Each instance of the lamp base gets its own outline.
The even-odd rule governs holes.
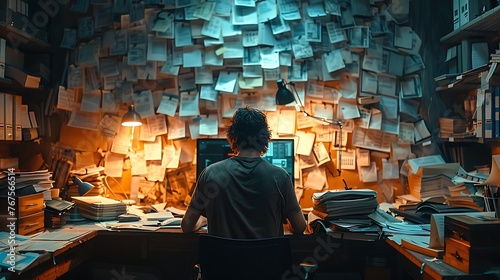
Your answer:
[[[69,215],[67,221],[65,222],[70,223],[81,222],[87,220],[79,214],[76,203],[73,208],[69,211]]]

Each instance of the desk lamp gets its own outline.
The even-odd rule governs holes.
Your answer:
[[[301,113],[305,116],[313,118],[331,125],[338,126],[340,130],[340,138],[339,161],[337,164],[337,171],[340,176],[341,171],[342,153],[342,121],[338,120],[332,120],[321,117],[314,116],[305,111],[304,106],[298,94],[294,82],[286,82],[282,79],[277,80],[278,89],[276,95],[276,105],[285,105],[295,101],[295,107],[297,111]],[[287,87],[288,84],[293,88],[294,92],[290,91]]]
[[[90,192],[94,187],[91,183],[85,182],[76,176],[73,176],[73,181],[78,187],[78,192],[80,196],[84,196]],[[75,222],[85,220],[81,216],[78,211],[78,206],[75,204],[69,215],[68,220],[68,222]]]
[[[134,105],[130,105],[127,112],[123,115],[121,125],[124,126],[129,126],[134,127],[143,125],[142,124],[142,122],[140,114],[135,111]]]
[[[484,182],[480,184],[476,184],[476,186],[484,186],[484,191],[483,196],[485,200],[485,211],[495,211],[496,218],[500,218],[500,155],[493,155],[492,160],[490,173],[488,177]]]

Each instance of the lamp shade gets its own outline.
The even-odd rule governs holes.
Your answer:
[[[295,99],[293,94],[288,88],[287,90],[286,83],[282,80],[284,79],[279,79],[278,81],[277,79],[278,90],[276,94],[276,104],[279,105],[285,105],[295,101]]]
[[[81,179],[76,176],[73,177],[73,181],[78,187],[78,192],[80,196],[84,196],[86,194],[91,190],[94,188],[94,187],[95,186],[90,183],[82,181]]]
[[[490,173],[487,179],[481,184],[478,185],[500,186],[500,155],[493,155],[492,158],[491,168]]]
[[[142,122],[140,114],[137,113],[134,108],[134,105],[130,105],[128,109],[127,113],[124,114],[122,118],[122,126],[141,126],[142,124]]]

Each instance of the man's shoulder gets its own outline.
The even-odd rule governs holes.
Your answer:
[[[224,167],[231,164],[230,158],[219,161],[213,163],[206,167],[208,168],[205,169],[210,170],[217,170],[221,168],[226,168]]]

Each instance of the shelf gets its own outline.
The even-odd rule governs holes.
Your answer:
[[[444,92],[448,93],[459,92],[465,92],[479,88],[481,84],[481,79],[479,75],[483,72],[489,70],[489,65],[484,65],[479,67],[465,72],[461,74],[457,74],[448,84],[440,85],[436,86],[436,92]],[[495,73],[498,71],[498,67],[497,70]]]
[[[3,22],[0,22],[0,38],[4,38],[8,42],[13,39],[14,41],[19,43],[19,49],[20,49],[34,53],[38,53],[47,52],[49,49],[49,44],[22,31]]]
[[[1,92],[6,93],[17,95],[22,95],[23,99],[30,100],[33,102],[40,102],[46,100],[48,92],[51,89],[47,88],[29,88],[23,87],[16,82],[12,80],[8,79],[0,78],[0,88]]]
[[[470,38],[485,37],[491,38],[499,35],[500,27],[500,5],[499,5],[481,15],[457,29],[450,33],[440,39],[440,43],[445,46],[450,47],[459,43],[463,40]]]

